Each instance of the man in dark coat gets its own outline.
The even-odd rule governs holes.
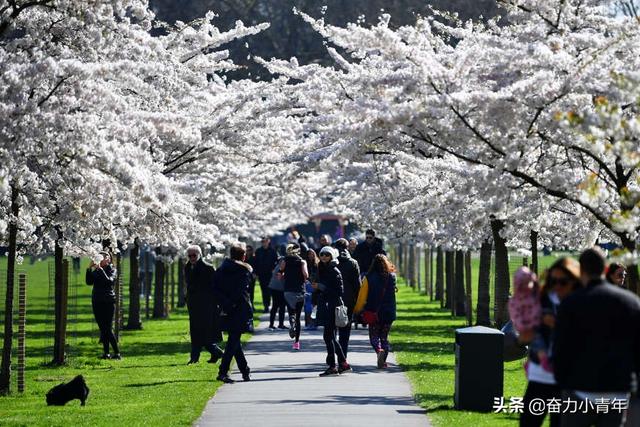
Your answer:
[[[266,236],[261,239],[262,246],[255,251],[255,274],[257,275],[261,289],[263,304],[265,313],[269,312],[271,297],[270,289],[268,287],[271,279],[272,273],[278,258],[276,250],[270,246],[270,239]]]
[[[339,254],[338,258],[339,264],[337,266],[341,273],[343,280],[344,291],[343,298],[344,303],[347,307],[349,320],[352,318],[353,312],[357,299],[360,287],[360,271],[358,263],[350,256],[348,249],[348,241],[342,237],[335,242],[334,247],[338,250]],[[351,322],[344,327],[338,328],[339,338],[339,342],[345,356],[347,358],[349,340],[351,329]]]
[[[375,238],[375,231],[369,228],[365,233],[365,241],[358,244],[354,252],[353,257],[358,263],[360,270],[362,276],[367,273],[376,254],[380,254],[387,255],[383,248],[383,241],[379,238]]]
[[[607,412],[596,410],[596,402],[605,400],[613,405],[614,400],[627,403],[632,385],[632,374],[637,372],[640,367],[640,298],[629,291],[608,283],[604,278],[605,262],[604,253],[598,247],[584,251],[580,258],[581,277],[585,288],[578,289],[561,302],[556,321],[553,354],[553,363],[555,379],[564,392],[564,400],[571,399],[586,407],[584,411],[562,413],[562,426],[621,425],[625,411],[609,407]]]
[[[249,293],[249,288],[253,270],[251,266],[245,262],[246,248],[244,244],[238,243],[230,247],[230,257],[225,259],[215,274],[214,292],[220,304],[226,318],[226,328],[228,335],[227,342],[220,366],[217,379],[225,383],[231,383],[235,382],[228,375],[232,358],[235,358],[238,368],[241,372],[244,381],[250,381],[250,371],[241,346],[241,333],[248,332],[253,316]]]
[[[186,297],[189,316],[191,344],[191,355],[188,364],[197,363],[203,346],[211,353],[210,363],[215,363],[222,355],[222,350],[215,344],[223,340],[218,323],[218,308],[213,291],[214,267],[204,262],[200,247],[194,245],[187,249],[188,262],[185,266],[184,271],[186,286]]]

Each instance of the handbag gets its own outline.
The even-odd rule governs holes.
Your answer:
[[[374,324],[377,323],[378,319],[377,312],[370,310],[366,310],[361,313],[362,323],[368,325]]]
[[[268,288],[272,290],[277,291],[283,292],[284,290],[285,285],[283,275],[280,273],[279,266],[275,266],[277,267],[273,270],[271,279],[269,283]]]
[[[501,330],[504,334],[503,351],[503,356],[505,362],[518,360],[526,356],[528,352],[527,346],[522,344],[518,341],[518,336],[511,320],[509,320],[503,327]]]
[[[344,304],[335,307],[335,321],[336,327],[344,327],[348,325],[349,323],[348,313],[347,308]]]

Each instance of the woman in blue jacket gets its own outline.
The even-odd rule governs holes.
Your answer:
[[[370,343],[377,355],[377,368],[387,368],[386,360],[390,349],[388,337],[392,323],[396,318],[396,281],[395,268],[385,255],[377,254],[374,259],[363,281],[354,310],[356,314],[363,312],[370,313],[369,328]]]
[[[351,369],[336,338],[335,309],[337,306],[342,305],[343,283],[341,274],[337,267],[338,263],[338,251],[330,246],[326,246],[321,249],[319,256],[321,261],[319,265],[318,280],[313,286],[320,291],[317,313],[318,323],[324,326],[324,333],[323,337],[326,345],[327,351],[326,363],[328,367],[320,376],[336,375]],[[338,369],[336,366],[336,354],[338,361]]]

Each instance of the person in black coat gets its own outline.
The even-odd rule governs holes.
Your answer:
[[[559,386],[564,390],[563,397],[579,401],[601,399],[629,399],[632,383],[632,374],[637,372],[640,367],[640,298],[629,291],[609,283],[604,279],[605,259],[602,250],[595,248],[584,251],[580,258],[581,278],[586,287],[576,291],[563,300],[559,307],[556,323],[553,360],[555,378]],[[625,412],[609,409],[608,413],[596,411],[594,404],[590,411],[564,412],[561,421],[563,426],[612,425],[621,425]]]
[[[228,375],[232,358],[235,358],[238,367],[241,372],[244,381],[250,381],[250,369],[241,346],[241,334],[248,331],[253,318],[249,292],[250,283],[253,271],[251,266],[245,262],[246,248],[243,243],[233,245],[230,249],[230,258],[225,259],[215,275],[214,292],[225,314],[228,333],[227,342],[220,366],[217,379],[225,383],[231,383],[235,382]]]
[[[271,292],[268,286],[271,280],[273,270],[276,264],[278,257],[276,250],[270,246],[270,239],[266,236],[261,239],[262,247],[255,249],[255,273],[258,278],[261,290],[263,303],[263,312],[268,314],[271,300]],[[284,316],[284,308],[282,311],[282,316]]]
[[[343,282],[341,274],[338,268],[338,252],[334,247],[326,246],[320,250],[320,260],[318,280],[313,286],[320,291],[318,306],[318,323],[324,326],[324,332],[323,336],[327,350],[326,362],[328,367],[320,376],[336,375],[343,372],[351,370],[338,341],[336,339],[335,308],[342,303],[341,297],[343,296]],[[338,368],[336,368],[336,353],[338,360]]]
[[[222,355],[222,350],[215,344],[223,340],[219,327],[218,314],[219,309],[213,291],[214,267],[202,260],[202,253],[199,246],[195,245],[187,249],[188,261],[184,268],[184,275],[186,286],[186,299],[189,315],[189,320],[191,344],[191,354],[188,364],[198,363],[202,347],[206,348],[211,353],[210,363],[215,363]]]
[[[107,252],[99,252],[103,259],[97,264],[93,261],[86,272],[86,285],[93,285],[92,294],[92,307],[94,315],[100,331],[100,341],[103,346],[103,359],[121,359],[118,343],[112,329],[115,310],[116,299],[114,290],[114,286],[117,275],[116,270],[111,263],[111,255]],[[114,355],[109,355],[109,345],[113,347]]]
[[[383,241],[380,239],[375,237],[375,231],[369,228],[365,233],[365,241],[358,244],[352,257],[358,262],[361,274],[368,272],[374,257],[378,254],[387,255],[383,248]]]
[[[301,314],[304,303],[305,283],[309,276],[306,261],[301,258],[300,253],[300,246],[296,243],[292,243],[286,246],[286,255],[279,263],[279,272],[284,275],[284,298],[288,308],[290,328],[289,333],[290,337],[294,339],[293,350],[300,350],[300,342]]]
[[[360,286],[360,271],[358,263],[351,257],[348,248],[348,241],[342,237],[335,242],[335,248],[339,251],[338,262],[338,268],[340,271],[343,279],[344,291],[343,302],[347,306],[348,314],[348,319],[352,318],[353,312],[357,299]],[[339,338],[339,343],[346,358],[348,354],[348,346],[351,330],[351,322],[344,327],[338,328]]]

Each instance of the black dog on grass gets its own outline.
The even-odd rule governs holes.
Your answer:
[[[84,406],[89,393],[89,389],[82,375],[78,375],[74,379],[67,383],[60,384],[52,388],[46,395],[47,405],[53,405],[62,406],[71,400],[78,399],[81,401],[81,406]]]

